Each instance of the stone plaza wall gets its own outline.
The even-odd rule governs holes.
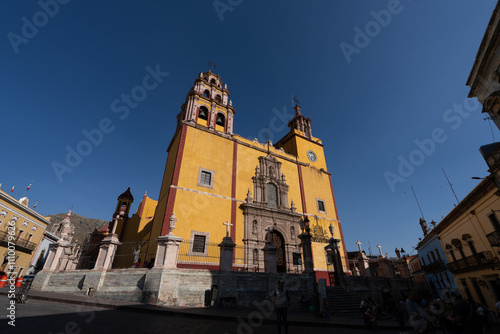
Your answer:
[[[314,295],[313,286],[313,276],[305,274],[277,274],[246,272],[221,272],[208,270],[186,269],[114,269],[105,271],[89,270],[81,270],[58,272],[48,272],[42,271],[37,274],[31,288],[40,291],[48,291],[79,295],[88,295],[103,298],[116,299],[157,304],[167,306],[181,306],[200,307],[205,305],[205,292],[215,287],[217,291],[216,305],[225,306],[237,306],[254,308],[258,304],[271,299],[272,292],[276,289],[279,280],[283,280],[291,296],[291,308],[300,308],[300,300],[302,296],[310,298]]]

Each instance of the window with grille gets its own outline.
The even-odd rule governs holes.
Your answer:
[[[212,184],[211,183],[211,173],[204,171],[202,171],[200,181],[200,183],[208,185]]]
[[[209,188],[213,188],[214,175],[214,171],[205,169],[200,167],[199,169],[198,180],[197,185],[200,186]]]
[[[199,253],[203,253],[205,252],[206,236],[200,235],[194,235],[193,242],[192,251],[195,252]]]
[[[318,211],[321,212],[326,212],[325,207],[325,205],[324,200],[317,199],[317,203]]]

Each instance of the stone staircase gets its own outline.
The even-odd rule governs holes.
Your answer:
[[[357,316],[361,317],[363,313],[360,308],[361,298],[356,295],[352,293],[347,292],[340,287],[333,286],[335,287],[327,287],[327,295],[330,314],[334,315],[347,316]]]

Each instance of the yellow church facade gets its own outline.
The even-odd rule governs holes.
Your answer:
[[[277,249],[278,272],[291,272],[300,271],[299,220],[308,218],[313,242],[314,267],[318,277],[328,278],[328,271],[333,271],[333,265],[329,262],[324,249],[330,237],[329,226],[334,226],[334,237],[341,240],[340,249],[344,270],[348,269],[341,224],[338,217],[330,173],[327,169],[322,140],[312,136],[310,119],[302,115],[300,106],[295,106],[295,117],[289,122],[290,132],[276,143],[261,143],[256,140],[250,140],[233,133],[234,120],[236,112],[229,98],[230,94],[218,75],[210,71],[199,75],[190,91],[177,117],[177,129],[168,148],[168,156],[158,202],[153,201],[145,195],[136,214],[131,219],[120,219],[117,231],[121,241],[139,239],[152,242],[155,238],[169,233],[169,219],[175,214],[177,221],[174,233],[188,244],[189,261],[179,257],[178,267],[214,269],[218,267],[218,259],[210,255],[209,247],[216,246],[228,234],[236,244],[233,266],[234,270],[263,271],[265,264],[263,249],[266,240],[271,240]],[[155,256],[155,249],[141,250],[141,260],[146,261]],[[130,206],[129,195],[124,193],[117,206],[124,206],[127,213]],[[154,217],[147,220],[147,214],[140,212],[142,206],[155,209]]]

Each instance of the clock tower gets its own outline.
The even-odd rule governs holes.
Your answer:
[[[312,136],[311,123],[311,119],[301,114],[301,108],[298,104],[294,107],[295,115],[293,119],[289,121],[288,125],[291,131],[275,144],[275,148],[282,148],[287,153],[297,156],[300,160],[310,164],[310,166],[320,169],[326,170],[326,163],[323,149],[323,145],[321,140]]]

